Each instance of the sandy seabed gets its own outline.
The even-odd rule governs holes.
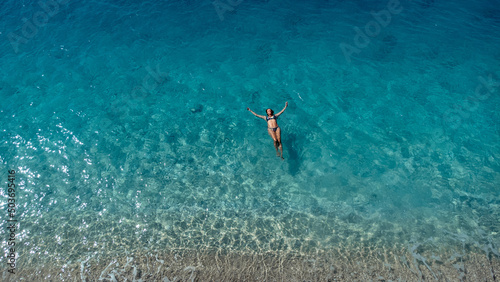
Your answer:
[[[414,249],[403,246],[391,249],[373,249],[361,247],[348,250],[341,248],[317,252],[316,254],[278,253],[271,252],[261,253],[226,252],[222,250],[199,251],[191,250],[159,251],[146,253],[122,254],[115,257],[96,257],[70,264],[64,261],[45,261],[42,266],[20,264],[13,275],[4,270],[2,274],[2,281],[210,281],[496,281],[500,268],[500,260],[479,250],[472,250],[463,255],[452,253],[417,254]]]

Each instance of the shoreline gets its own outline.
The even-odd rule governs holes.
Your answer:
[[[24,247],[19,250],[15,274],[8,273],[7,267],[2,274],[2,281],[40,281],[44,280],[63,281],[146,281],[191,281],[190,277],[195,277],[193,281],[377,281],[385,280],[404,281],[436,280],[441,281],[494,281],[500,272],[500,258],[490,238],[475,238],[436,229],[423,233],[420,239],[416,237],[418,231],[427,230],[424,226],[412,232],[381,222],[376,226],[374,221],[367,230],[366,223],[347,223],[342,217],[310,216],[300,213],[283,216],[274,220],[242,214],[208,215],[204,212],[182,214],[164,211],[151,216],[142,213],[138,219],[150,219],[146,225],[145,221],[112,217],[95,220],[87,213],[68,218],[57,212],[36,222],[23,222],[28,234],[47,234],[43,237],[31,236],[22,240]],[[55,222],[59,219],[66,219],[57,233],[48,222]],[[85,237],[78,236],[82,222],[87,223]],[[53,236],[59,236],[60,240],[49,240]]]
[[[348,281],[379,281],[392,280],[415,281],[427,280],[450,281],[494,281],[500,272],[500,259],[492,254],[481,253],[479,249],[460,255],[452,251],[436,254],[432,251],[426,251],[422,255],[400,244],[392,249],[363,247],[346,249],[342,248],[319,251],[314,254],[307,254],[276,252],[252,253],[234,251],[214,250],[201,251],[191,250],[160,251],[144,253],[138,251],[132,254],[122,254],[117,257],[95,257],[69,264],[65,261],[47,261],[38,267],[34,265],[21,265],[15,275],[4,270],[1,281],[18,281],[23,279],[29,281],[37,281],[49,279],[53,281],[134,281],[146,281]]]

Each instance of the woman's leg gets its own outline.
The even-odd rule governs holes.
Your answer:
[[[276,150],[277,156],[279,156],[278,145],[279,145],[278,140],[276,134],[277,133],[272,130],[273,129],[268,128],[268,132],[269,134],[272,138],[274,142],[274,145]]]
[[[281,130],[279,126],[276,131],[276,139],[279,145],[280,152],[281,152],[280,156],[283,160],[284,159],[283,156],[283,151],[281,139]]]

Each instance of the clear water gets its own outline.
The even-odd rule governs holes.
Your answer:
[[[118,256],[141,249],[222,249],[235,251],[312,253],[336,247],[362,243],[371,248],[423,245],[440,250],[473,246],[498,256],[500,244],[500,48],[500,1],[403,1],[377,30],[372,11],[388,10],[389,1],[233,1],[232,11],[218,11],[210,1],[90,1],[61,3],[43,26],[30,31],[23,19],[33,22],[33,16],[44,9],[35,1],[8,1],[0,3],[0,75],[0,170],[6,187],[8,169],[17,170],[19,237],[21,264],[45,264],[44,260],[78,262],[100,256]],[[288,100],[289,106],[280,118],[285,160],[277,158],[264,122],[246,111],[246,106],[263,115],[267,107],[280,111]],[[6,189],[1,188],[2,227],[6,221]],[[2,249],[8,254],[6,230],[2,229]],[[372,37],[357,36],[356,26],[364,33],[366,25]],[[14,41],[12,34],[25,37],[25,41]],[[346,57],[344,47],[354,52]]]

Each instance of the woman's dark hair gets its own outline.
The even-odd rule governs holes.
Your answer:
[[[271,111],[271,116],[274,115],[274,111],[272,109],[268,108],[269,109],[266,109],[266,113],[267,115],[267,110],[269,110]]]

